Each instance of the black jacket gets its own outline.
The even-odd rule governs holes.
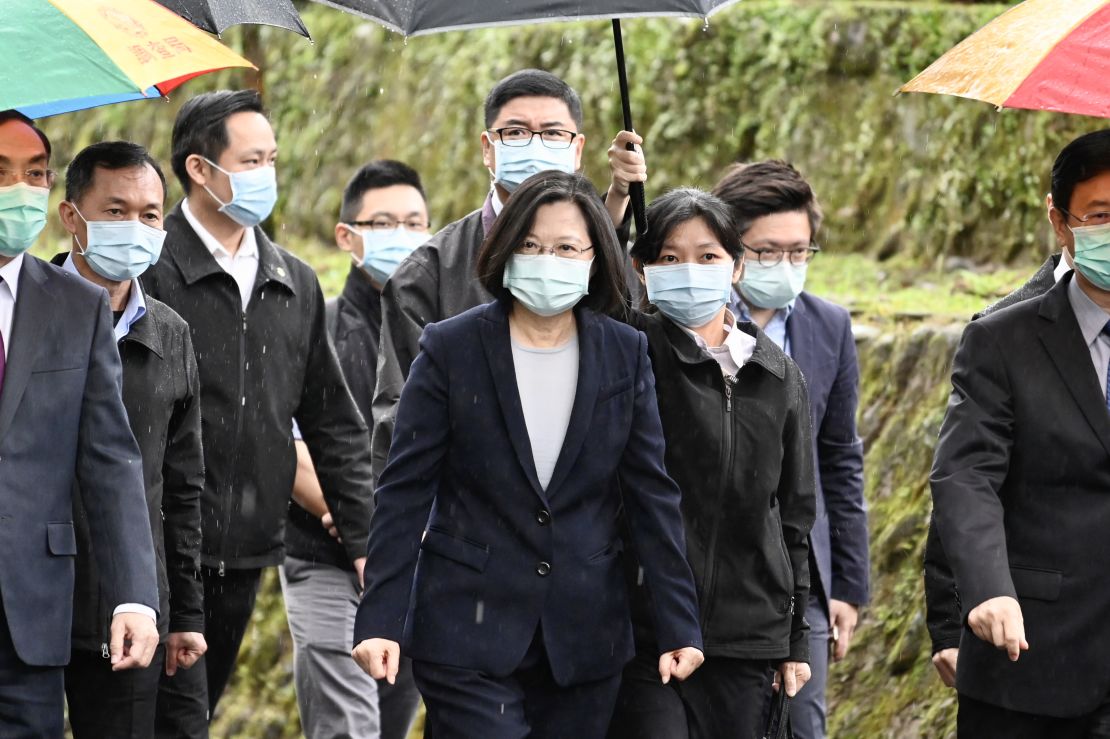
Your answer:
[[[924,554],[924,573],[927,626],[931,637],[933,653],[959,646],[963,630],[960,599],[951,567],[940,540],[937,530],[935,517],[931,517]],[[1049,258],[1025,284],[1002,299],[973,316],[973,321],[1014,304],[1045,294],[1055,283],[1055,271],[1062,256],[1058,253]]]
[[[372,284],[364,270],[352,265],[341,295],[326,302],[327,324],[343,373],[356,405],[365,419],[370,419],[378,358],[378,344],[381,322],[381,294]],[[343,548],[321,525],[319,520],[296,503],[291,501],[285,536],[286,555],[311,562],[318,562],[349,570],[353,567]]]
[[[741,322],[737,328],[756,337],[756,349],[733,382],[726,382],[720,368],[680,327],[658,314],[634,314],[633,323],[647,334],[666,443],[666,468],[682,490],[688,556],[697,584],[706,656],[755,659],[808,661],[808,625],[804,618],[810,584],[808,535],[815,518],[815,488],[811,416],[805,382],[798,367],[754,324]],[[630,568],[638,642],[650,644],[645,616],[649,599],[634,567]]]
[[[957,690],[963,695],[1010,710],[1059,717],[1079,717],[1098,708],[1110,693],[1110,631],[1106,624],[1110,594],[1105,582],[1110,560],[1110,419],[1102,389],[1105,380],[1093,371],[1089,350],[1068,297],[1071,273],[1041,297],[1027,300],[967,324],[953,363],[952,392],[936,450],[930,481],[939,533],[959,587],[964,621],[971,610],[993,597],[1010,596],[1019,600],[1030,649],[1012,663],[1003,652],[965,630],[960,645]]]
[[[166,305],[147,296],[145,313],[118,343],[123,373],[122,395],[130,426],[141,452],[143,477],[156,558],[159,599],[158,629],[163,638],[170,631],[204,632],[203,589],[200,573],[201,514],[200,501],[204,480],[198,371],[186,322]],[[104,590],[93,555],[88,517],[79,490],[74,493],[74,520],[78,546],[74,601],[73,648],[83,650],[101,650],[108,641],[108,629],[115,605]],[[67,254],[58,254],[51,263],[63,265]]]
[[[372,506],[368,431],[346,385],[327,334],[323,296],[316,276],[308,265],[272,243],[260,227],[255,229],[260,263],[250,303],[244,313],[236,281],[216,262],[177,206],[165,219],[167,235],[161,259],[143,276],[148,292],[174,308],[190,325],[201,380],[206,479],[202,501],[203,525],[202,563],[209,567],[250,569],[279,564],[283,561],[283,532],[296,464],[290,419],[296,419],[314,460],[329,508],[333,512],[350,560],[363,556]]]

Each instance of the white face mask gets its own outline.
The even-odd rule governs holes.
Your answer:
[[[543,144],[537,135],[527,146],[508,146],[500,141],[494,141],[496,163],[493,180],[511,194],[529,177],[544,171],[553,170],[571,174],[575,171],[576,148],[573,144],[565,149],[553,149]]]
[[[363,246],[363,257],[361,261],[352,253],[352,258],[378,285],[384,285],[395,270],[414,250],[425,243],[431,238],[431,234],[425,231],[414,231],[399,225],[395,228],[387,230],[356,229],[344,223],[347,229],[361,238]]]

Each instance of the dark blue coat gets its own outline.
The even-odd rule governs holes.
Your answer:
[[[694,585],[686,559],[679,490],[663,468],[664,443],[645,337],[634,329],[586,310],[577,311],[580,360],[578,386],[564,444],[546,493],[539,485],[517,388],[505,306],[496,301],[426,328],[401,399],[388,462],[379,483],[369,542],[365,592],[356,619],[355,643],[376,636],[402,642],[404,652],[416,659],[506,676],[518,667],[540,625],[554,678],[565,686],[618,674],[633,652],[628,596],[621,565],[621,498],[644,575],[653,593],[659,652],[701,644]]]
[[[817,514],[811,533],[811,552],[820,586],[814,581],[812,589],[821,594],[824,605],[831,598],[859,605],[868,601],[869,593],[868,525],[863,492],[863,449],[856,428],[859,382],[859,370],[849,314],[845,309],[803,291],[797,299],[787,325],[791,355],[806,379],[812,413],[815,459],[817,466]]]
[[[0,597],[15,649],[23,663],[36,666],[62,666],[69,661],[77,544],[73,524],[73,492],[78,484],[86,507],[92,546],[111,606],[133,602],[159,610],[154,549],[145,496],[140,455],[121,397],[121,364],[112,329],[106,291],[27,254],[21,267],[0,404]]]

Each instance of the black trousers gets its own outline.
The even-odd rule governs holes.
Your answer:
[[[673,680],[667,685],[662,685],[658,670],[658,655],[642,651],[629,663],[624,672],[616,707],[608,735],[609,739],[757,739],[763,735],[765,716],[764,706],[772,675],[772,665],[769,661],[709,657],[691,677],[680,683]]]
[[[60,667],[36,667],[27,665],[17,656],[2,605],[0,605],[0,737],[7,739],[61,739],[64,735],[64,669]]]
[[[609,722],[620,681],[619,673],[609,678],[567,687],[555,683],[541,639],[536,638],[520,667],[508,677],[499,678],[471,669],[452,667],[413,660],[413,676],[427,708],[425,736],[435,739],[584,739],[603,739]]]
[[[416,716],[420,701],[420,695],[413,679],[411,659],[405,657],[401,657],[398,674],[392,686],[385,680],[377,680],[379,709],[380,713],[381,739],[407,739]]]
[[[262,569],[226,570],[222,576],[213,568],[203,567],[207,653],[189,670],[178,670],[174,678],[163,677],[159,700],[156,736],[160,739],[207,736],[207,725],[234,670],[239,649],[255,605]]]
[[[65,691],[68,704],[70,725],[75,739],[149,739],[154,733],[155,717],[159,679],[164,667],[165,647],[161,645],[156,651],[151,663],[147,668],[112,672],[110,661],[98,651],[73,649],[69,665],[65,669]]]
[[[958,697],[957,731],[961,739],[1110,739],[1110,699],[1088,716],[1066,719],[1014,711],[983,702],[960,693]]]

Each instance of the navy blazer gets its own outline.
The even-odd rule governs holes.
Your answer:
[[[76,544],[72,520],[74,483],[79,485],[85,502],[94,551],[109,601],[115,605],[134,602],[159,610],[154,551],[139,453],[121,397],[121,362],[115,343],[106,291],[58,268],[25,254],[18,285],[4,381],[0,396],[0,596],[17,655],[26,665],[59,666],[69,662]]]
[[[686,557],[679,488],[665,473],[664,443],[645,336],[634,329],[586,310],[576,310],[580,353],[578,385],[564,444],[546,492],[538,481],[516,381],[505,305],[496,301],[427,327],[401,397],[389,459],[379,482],[365,570],[366,587],[356,618],[355,643],[375,637],[397,640],[411,658],[506,676],[518,668],[539,627],[554,677],[561,686],[590,681],[617,674],[634,653],[627,590],[621,566],[621,501],[645,579],[652,591],[660,653],[701,643],[694,585]]]
[[[868,523],[863,491],[863,445],[857,433],[856,420],[859,389],[859,372],[850,315],[844,308],[803,291],[797,299],[787,324],[791,355],[806,379],[812,412],[815,460],[817,464],[817,515],[811,534],[811,552],[820,586],[812,585],[812,592],[821,594],[825,607],[830,598],[858,605],[867,602],[869,593]]]

